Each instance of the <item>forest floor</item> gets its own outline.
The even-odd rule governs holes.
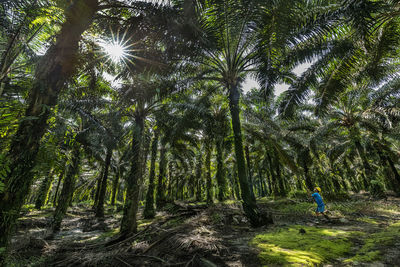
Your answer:
[[[372,200],[362,195],[354,195],[351,200],[327,203],[330,221],[312,215],[316,204],[288,199],[261,199],[257,202],[263,211],[272,211],[275,223],[271,226],[259,228],[251,228],[243,215],[239,203],[228,201],[207,207],[201,203],[179,203],[169,204],[163,212],[158,212],[154,220],[138,219],[138,233],[128,239],[122,240],[118,239],[118,230],[121,213],[108,208],[104,219],[96,219],[92,211],[85,205],[79,205],[70,209],[62,225],[62,230],[54,235],[49,229],[52,216],[52,208],[35,211],[25,207],[23,216],[19,220],[17,233],[12,242],[11,266],[208,266],[378,266],[400,266],[400,198],[390,197],[386,200]]]

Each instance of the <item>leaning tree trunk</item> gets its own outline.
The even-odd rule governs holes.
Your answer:
[[[64,179],[63,187],[60,195],[58,201],[54,214],[52,226],[53,231],[57,231],[61,228],[61,223],[67,211],[68,207],[71,202],[75,185],[76,176],[79,172],[80,159],[80,145],[76,143],[72,153],[72,163],[68,167],[66,175]]]
[[[65,82],[72,74],[75,68],[76,62],[76,54],[78,50],[80,38],[82,34],[91,24],[98,7],[98,0],[76,0],[66,11],[66,19],[57,38],[55,44],[50,47],[39,63],[36,69],[35,80],[29,94],[28,106],[25,112],[25,117],[30,119],[22,119],[17,131],[13,138],[8,155],[11,162],[10,171],[6,179],[5,191],[0,194],[0,248],[6,247],[9,241],[14,226],[18,217],[25,198],[28,194],[33,178],[31,171],[34,166],[36,156],[38,152],[40,141],[48,125],[47,121],[52,108],[56,105],[59,93]],[[5,253],[1,253],[0,258],[0,266],[5,257]]]
[[[207,204],[209,204],[213,203],[212,193],[212,189],[211,170],[211,155],[212,151],[211,146],[211,140],[207,140],[205,145],[206,149],[205,169],[207,171],[205,172],[206,178],[206,200]]]
[[[153,218],[154,218],[155,214],[154,203],[154,192],[155,186],[154,182],[155,178],[155,164],[157,156],[158,139],[159,135],[159,131],[155,129],[153,140],[151,146],[151,160],[150,165],[149,182],[148,189],[146,195],[146,200],[145,207],[143,213],[144,218],[148,219]]]
[[[162,141],[162,142],[160,150],[159,171],[157,184],[156,201],[156,205],[157,209],[160,209],[164,207],[166,203],[166,194],[165,190],[166,180],[166,168],[167,164],[166,151],[165,142]]]
[[[221,138],[217,137],[216,146],[216,153],[217,167],[216,178],[218,185],[218,201],[222,201],[226,199],[227,192],[226,194],[227,189],[226,176],[225,178],[223,159],[223,142]]]
[[[142,151],[142,144],[144,125],[144,118],[140,115],[136,115],[135,121],[136,125],[133,136],[132,145],[132,160],[130,172],[126,178],[127,189],[126,190],[126,197],[124,205],[123,218],[122,218],[120,231],[122,236],[128,236],[132,234],[137,232],[137,222],[136,218],[138,209],[139,196],[140,190],[140,183],[142,179]]]
[[[256,227],[270,223],[272,223],[272,218],[270,217],[265,220],[264,221],[261,215],[256,204],[256,202],[252,196],[250,191],[249,184],[246,174],[246,169],[244,156],[243,149],[243,145],[241,127],[240,119],[239,100],[240,96],[237,84],[229,86],[229,102],[231,117],[232,125],[234,136],[234,143],[237,165],[239,182],[241,191],[241,195],[243,202],[243,209],[247,217],[252,225]]]
[[[56,207],[57,200],[58,196],[59,188],[62,180],[64,176],[65,170],[63,169],[59,176],[59,177],[56,188],[53,199],[53,207]]]
[[[52,181],[53,181],[53,171],[51,170],[49,170],[43,180],[39,188],[39,190],[37,198],[35,202],[35,208],[39,210],[41,209],[41,208],[46,202],[48,198],[49,193]]]
[[[95,217],[100,217],[100,218],[104,217],[104,205],[105,197],[107,186],[107,184],[109,169],[110,164],[112,155],[112,149],[108,148],[105,160],[104,171],[103,175],[99,192],[98,200],[95,212]]]

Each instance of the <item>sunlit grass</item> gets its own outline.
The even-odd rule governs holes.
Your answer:
[[[339,230],[302,226],[290,226],[289,228],[285,228],[258,235],[251,241],[251,244],[257,246],[260,250],[259,258],[265,266],[273,265],[292,266],[314,266],[330,260],[342,257],[350,251],[351,243],[348,238],[352,233]],[[301,227],[307,232],[304,234],[298,233]]]
[[[382,231],[365,236],[364,244],[354,257],[353,257],[344,261],[348,263],[355,262],[371,262],[375,261],[380,260],[383,250],[384,249],[391,246],[400,239],[400,222],[391,224],[391,225]]]

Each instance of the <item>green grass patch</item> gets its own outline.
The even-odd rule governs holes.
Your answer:
[[[382,231],[368,235],[364,242],[363,247],[359,250],[355,256],[351,258],[344,261],[348,263],[355,262],[371,262],[376,261],[381,259],[382,253],[387,247],[391,247],[400,237],[400,222],[391,225]]]
[[[252,245],[257,246],[260,250],[259,257],[264,266],[274,265],[289,266],[314,266],[346,255],[349,251],[352,245],[348,238],[351,233],[339,230],[294,225],[288,228],[284,228],[258,235],[251,241]],[[304,234],[298,233],[301,227],[307,232]]]
[[[362,222],[374,225],[378,225],[379,224],[378,220],[370,218],[364,217],[360,217],[362,218],[358,218],[355,220]]]

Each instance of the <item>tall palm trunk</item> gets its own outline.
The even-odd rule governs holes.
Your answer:
[[[39,210],[41,209],[41,208],[46,202],[48,198],[49,193],[52,181],[53,181],[53,171],[51,170],[49,170],[46,174],[39,188],[39,190],[36,201],[35,202],[35,208]]]
[[[150,218],[154,218],[155,214],[154,203],[154,192],[155,186],[154,182],[155,178],[155,164],[157,156],[157,151],[159,135],[159,131],[155,129],[153,140],[151,146],[151,160],[150,164],[149,183],[148,188],[146,196],[146,201],[144,210],[143,214],[144,218],[148,219]]]
[[[76,176],[79,172],[79,167],[81,158],[80,151],[80,145],[75,143],[72,155],[72,163],[68,167],[66,175],[64,181],[62,190],[58,200],[56,208],[54,213],[54,217],[52,225],[53,231],[57,231],[61,228],[61,223],[64,217],[71,202],[75,185]]]
[[[229,102],[232,124],[233,131],[234,135],[234,143],[237,165],[239,182],[241,191],[241,195],[243,202],[243,209],[247,217],[252,225],[256,227],[266,224],[271,222],[271,220],[263,221],[262,217],[257,207],[256,202],[252,196],[250,191],[249,184],[246,174],[246,169],[244,156],[243,149],[243,145],[241,127],[240,119],[239,100],[240,96],[237,84],[232,85],[228,86],[229,92]]]
[[[110,201],[112,206],[116,205],[115,204],[117,194],[118,190],[119,179],[120,175],[120,170],[118,167],[117,170],[116,170],[112,186],[112,190],[111,199]]]
[[[159,168],[159,172],[157,184],[156,201],[156,202],[157,209],[160,209],[164,207],[166,203],[165,185],[166,179],[166,168],[167,164],[166,151],[165,142],[161,142],[160,155]]]
[[[302,162],[304,173],[306,188],[307,186],[308,190],[313,191],[314,186],[313,185],[313,181],[312,183],[311,176],[309,174],[309,170],[306,160],[302,160]]]
[[[201,201],[203,200],[202,195],[202,183],[203,185],[202,176],[202,165],[203,163],[201,150],[200,150],[197,158],[195,179],[196,181],[196,201]]]
[[[207,204],[209,204],[213,203],[212,190],[211,168],[211,155],[212,151],[211,140],[207,140],[205,145],[206,149],[205,169],[206,187],[206,200]]]
[[[280,164],[278,160],[276,160],[276,165],[275,163],[276,171],[276,175],[279,187],[279,196],[285,196],[286,194],[285,186],[283,178],[282,179]]]
[[[104,204],[108,178],[109,168],[111,161],[112,153],[112,149],[108,148],[105,160],[104,171],[99,192],[98,200],[96,208],[95,215],[97,217],[104,217]]]
[[[278,181],[274,171],[273,169],[274,165],[273,164],[272,159],[269,153],[266,154],[269,165],[269,170],[268,170],[270,174],[269,184],[270,192],[274,194],[275,195],[279,195]]]
[[[224,171],[223,156],[223,143],[220,137],[217,137],[216,146],[216,153],[217,167],[216,178],[218,185],[218,201],[222,201],[226,199],[226,190],[227,185],[226,184],[226,180]]]
[[[28,106],[25,112],[25,118],[35,118],[33,119],[22,120],[15,135],[14,136],[8,153],[8,157],[11,161],[10,172],[7,177],[5,191],[0,194],[0,248],[7,246],[14,225],[15,225],[25,198],[28,194],[33,178],[31,171],[34,166],[36,156],[38,152],[40,141],[48,125],[47,121],[52,107],[56,105],[60,91],[66,81],[72,74],[75,68],[76,60],[75,56],[79,46],[79,41],[82,34],[91,24],[98,7],[98,0],[77,0],[66,10],[66,20],[62,27],[55,44],[51,46],[38,64],[36,71],[34,83],[29,95]],[[0,266],[5,257],[5,253],[1,253],[0,258]]]
[[[249,147],[247,146],[245,146],[245,151],[247,166],[249,184],[250,188],[250,192],[253,199],[255,200],[254,187],[252,176],[252,171],[251,167],[250,156]]]
[[[130,172],[126,178],[127,187],[126,192],[126,197],[124,206],[123,217],[121,222],[121,226],[120,231],[123,236],[128,236],[136,232],[137,232],[137,222],[136,218],[138,209],[140,188],[140,182],[142,178],[142,149],[142,143],[144,127],[144,119],[139,113],[135,118],[135,122],[136,126],[134,132],[132,142],[132,160]]]
[[[92,209],[95,210],[96,210],[97,206],[98,206],[98,202],[100,193],[101,186],[101,182],[104,175],[104,168],[105,167],[101,168],[101,171],[99,177],[97,179],[96,189],[95,194],[94,203]]]

